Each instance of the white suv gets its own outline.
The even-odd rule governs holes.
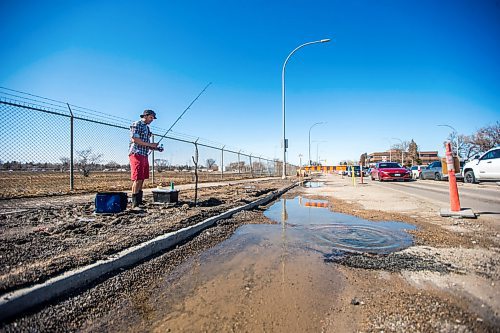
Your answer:
[[[463,170],[464,182],[469,183],[473,183],[490,180],[493,181],[500,181],[500,146],[498,146],[489,150],[480,157],[478,155],[472,160],[468,162],[464,165]]]

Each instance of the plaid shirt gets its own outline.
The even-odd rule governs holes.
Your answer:
[[[129,146],[129,155],[133,154],[137,154],[147,156],[149,148],[135,143],[132,140],[132,138],[138,138],[145,142],[149,142],[150,137],[152,134],[150,130],[148,125],[141,120],[133,123],[130,127],[130,136],[131,138]]]

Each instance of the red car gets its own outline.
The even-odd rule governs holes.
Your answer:
[[[409,181],[411,178],[411,171],[405,168],[401,167],[398,163],[392,162],[381,162],[376,164],[376,165],[371,171],[371,180],[375,180],[376,177],[379,181],[390,180],[398,180]]]

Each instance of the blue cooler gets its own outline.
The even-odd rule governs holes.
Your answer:
[[[127,194],[124,192],[100,192],[96,194],[95,201],[95,213],[118,213],[123,211],[126,209],[128,201]]]

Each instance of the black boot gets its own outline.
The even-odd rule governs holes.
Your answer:
[[[132,209],[136,208],[137,206],[138,208],[138,194],[132,194]]]
[[[138,205],[143,207],[144,206],[143,197],[143,192],[142,190],[137,193],[137,201]]]

